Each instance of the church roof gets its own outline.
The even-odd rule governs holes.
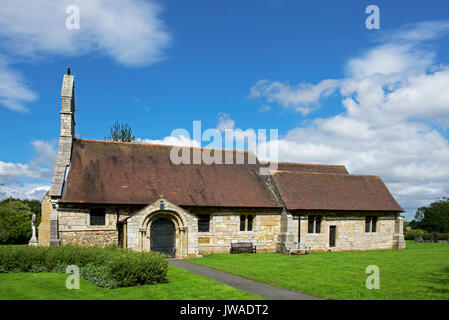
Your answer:
[[[303,163],[289,162],[272,162],[274,161],[267,162],[261,161],[261,165],[273,164],[277,164],[277,171],[287,171],[304,172],[327,173],[348,174],[347,168],[343,165],[338,165],[316,164]]]
[[[392,211],[399,212],[404,210],[398,204],[382,181],[378,176],[359,175],[330,173],[317,173],[293,171],[278,171],[273,174],[273,179],[288,210],[334,210],[367,211]]]
[[[265,185],[264,177],[259,175],[259,162],[255,158],[255,164],[248,164],[248,158],[255,155],[246,151],[231,151],[234,164],[173,164],[170,160],[170,152],[173,146],[169,146],[138,143],[125,143],[78,139],[74,139],[70,168],[64,188],[61,202],[72,203],[127,204],[150,204],[161,196],[180,206],[246,207],[260,207],[277,208],[281,207],[273,195]],[[237,156],[243,156],[245,164],[236,164]],[[184,147],[189,151],[205,149],[201,148]],[[209,149],[212,153],[223,150]]]
[[[183,147],[178,147],[190,153],[190,163],[193,163],[193,153],[206,150],[213,156],[217,152],[228,152],[231,156],[232,164],[221,164],[180,164],[176,165],[169,159],[173,146],[137,143],[126,143],[80,139],[74,139],[70,167],[60,202],[72,203],[145,205],[153,202],[162,196],[179,206],[233,207],[281,208],[281,205],[267,186],[264,176],[259,175],[259,168],[268,162],[259,162],[252,152],[244,151]],[[288,210],[402,211],[402,210],[379,177],[375,176],[351,175],[342,165],[319,165],[298,163],[278,162],[277,171],[272,172],[273,180]],[[243,164],[236,162],[239,157],[243,158]],[[248,161],[253,156],[254,162]]]

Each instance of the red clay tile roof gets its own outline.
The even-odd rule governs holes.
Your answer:
[[[314,164],[303,163],[287,162],[265,162],[261,161],[262,166],[269,163],[277,164],[277,171],[291,171],[306,172],[327,173],[348,174],[347,168],[343,165],[336,165]]]
[[[277,171],[273,176],[274,181],[285,204],[288,210],[339,210],[362,211],[403,211],[392,196],[380,178],[381,177],[375,176],[323,173],[314,173],[283,171]]]
[[[263,178],[258,173],[260,164],[247,164],[216,164],[208,165],[204,164],[176,165],[170,161],[170,151],[172,146],[132,143],[122,143],[79,139],[75,139],[73,145],[71,165],[65,186],[61,202],[72,203],[131,204],[148,204],[154,201],[162,195],[174,203],[181,206],[247,207],[271,207],[279,208],[280,205],[265,185]],[[249,153],[244,151],[233,151],[233,155],[242,154],[247,158]]]

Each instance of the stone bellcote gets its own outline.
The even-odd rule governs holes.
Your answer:
[[[61,93],[61,132],[60,136],[67,136],[73,138],[74,134],[75,123],[74,118],[75,109],[74,84],[74,78],[72,75],[66,74],[63,78]]]
[[[67,74],[64,75],[62,84],[61,95],[61,127],[57,160],[52,181],[50,188],[49,195],[53,197],[61,197],[63,191],[64,181],[69,169],[72,149],[73,140],[75,133],[75,122],[74,118],[75,110],[74,80],[74,76],[70,74],[70,70],[69,68]]]

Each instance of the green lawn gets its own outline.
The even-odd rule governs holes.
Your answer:
[[[356,252],[342,252],[336,253],[326,252],[303,256],[291,256],[272,253],[242,254],[216,254],[208,255],[201,259],[190,259],[191,262],[211,267],[248,278],[322,297],[333,299],[449,299],[449,243],[421,243],[407,242],[407,250],[387,250]],[[380,270],[380,289],[368,290],[365,285],[366,278],[370,275],[365,273],[367,265],[377,265]]]
[[[9,299],[16,299],[20,300],[29,299],[43,299],[48,300],[59,299],[63,300],[70,299],[126,299],[139,300],[143,299],[156,300],[178,300],[187,299],[202,300],[207,299],[216,300],[234,299],[238,300],[245,299],[262,299],[262,297],[245,292],[192,273],[178,267],[173,266],[169,266],[168,277],[169,282],[165,284],[150,285],[111,289],[106,289],[98,287],[84,279],[80,279],[80,290],[68,290],[65,286],[65,282],[68,275],[60,273],[16,273],[0,274],[0,300]]]

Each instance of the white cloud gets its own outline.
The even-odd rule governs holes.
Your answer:
[[[444,35],[449,31],[449,21],[443,21],[425,21],[417,23],[404,25],[403,27],[395,32],[392,32],[386,40],[414,42],[421,41],[431,40]]]
[[[132,66],[139,66],[146,65],[159,61],[162,57],[162,52],[170,42],[170,36],[159,16],[161,8],[153,2],[134,0],[109,1],[105,0],[79,0],[75,1],[65,0],[41,0],[37,1],[17,0],[3,0],[0,15],[0,36],[3,37],[4,46],[13,51],[15,55],[30,56],[44,54],[80,55],[90,52],[98,52],[109,56],[121,64]],[[66,26],[66,7],[73,4],[78,5],[80,12],[80,29],[69,30]]]
[[[42,200],[45,195],[49,189],[49,185],[27,184],[13,184],[7,187],[0,186],[0,199],[11,197],[19,199]]]
[[[89,0],[40,0],[36,1],[20,0],[2,0],[0,14],[0,83],[0,105],[15,111],[28,111],[26,104],[37,100],[37,94],[31,90],[20,72],[14,71],[6,57],[15,62],[20,62],[44,58],[52,55],[73,56],[78,56],[90,53],[107,55],[118,63],[126,66],[137,67],[150,65],[163,59],[163,51],[170,45],[171,37],[164,25],[163,21],[159,18],[161,9],[156,3],[142,0],[123,0],[119,1],[97,0],[93,1]],[[71,30],[66,27],[66,7],[74,4],[80,8],[80,28]]]
[[[176,137],[172,136],[167,136],[162,139],[158,140],[145,139],[141,139],[141,142],[144,143],[156,144],[165,145],[188,146],[198,147],[201,145],[195,140],[191,139],[184,136],[180,136]]]
[[[290,105],[296,107],[294,97],[299,97],[298,101],[303,102],[316,103],[331,92],[339,92],[343,112],[337,116],[311,119],[305,126],[292,129],[283,137],[277,141],[279,148],[279,159],[286,161],[295,161],[316,163],[345,164],[351,173],[380,175],[398,201],[407,211],[407,217],[412,218],[417,207],[424,205],[449,193],[449,142],[435,124],[447,126],[449,121],[449,67],[437,62],[435,46],[427,45],[429,41],[447,34],[449,30],[449,22],[422,22],[413,26],[409,26],[384,37],[380,44],[347,61],[345,71],[346,77],[341,79],[325,79],[318,84],[329,83],[333,85],[310,85],[287,86],[264,80],[264,88],[274,85],[278,90],[264,89],[260,90],[257,84],[251,90],[251,97],[262,96],[283,107]],[[310,100],[304,99],[305,88],[310,89],[306,91]],[[299,113],[305,114],[300,108]]]
[[[6,58],[0,55],[0,104],[14,111],[26,112],[29,109],[24,104],[32,102],[37,99],[37,94],[28,88],[26,81],[22,75],[22,74],[12,69],[6,62]]]
[[[227,129],[234,129],[235,123],[235,121],[231,119],[229,114],[222,112],[221,111],[218,115],[218,120],[217,129],[221,131],[223,131]]]
[[[34,160],[36,163],[49,165],[49,166],[53,167],[55,165],[58,151],[57,148],[57,140],[48,141],[36,140],[31,142],[32,145],[36,153],[40,156]]]
[[[14,183],[18,182],[20,178],[39,180],[50,178],[52,173],[51,169],[39,167],[36,163],[25,164],[21,163],[16,163],[6,162],[0,161],[0,184],[5,184]]]
[[[291,108],[304,115],[308,114],[315,108],[319,106],[319,101],[334,92],[338,85],[338,80],[328,79],[322,81],[315,85],[306,83],[302,83],[294,86],[276,81],[272,82],[265,79],[257,81],[255,85],[250,90],[249,98],[261,98],[265,100],[269,103],[275,102],[285,108]]]
[[[413,70],[424,71],[428,66],[434,62],[435,53],[423,50],[419,50],[415,45],[409,43],[405,44],[393,44],[389,43],[387,44],[381,45],[370,50],[361,56],[350,60],[347,65],[346,71],[351,77],[360,78],[368,77],[376,74],[387,75],[406,72]]]
[[[46,180],[51,178],[53,173],[53,168],[56,162],[57,150],[56,141],[45,141],[37,140],[31,142],[34,149],[37,154],[37,156],[28,163],[17,163],[0,161],[0,184],[4,190],[15,190],[22,186],[28,186],[32,185],[35,186],[35,184],[23,183],[22,180]],[[30,189],[26,189],[27,192],[32,190]],[[45,165],[47,167],[39,166],[41,165]]]

